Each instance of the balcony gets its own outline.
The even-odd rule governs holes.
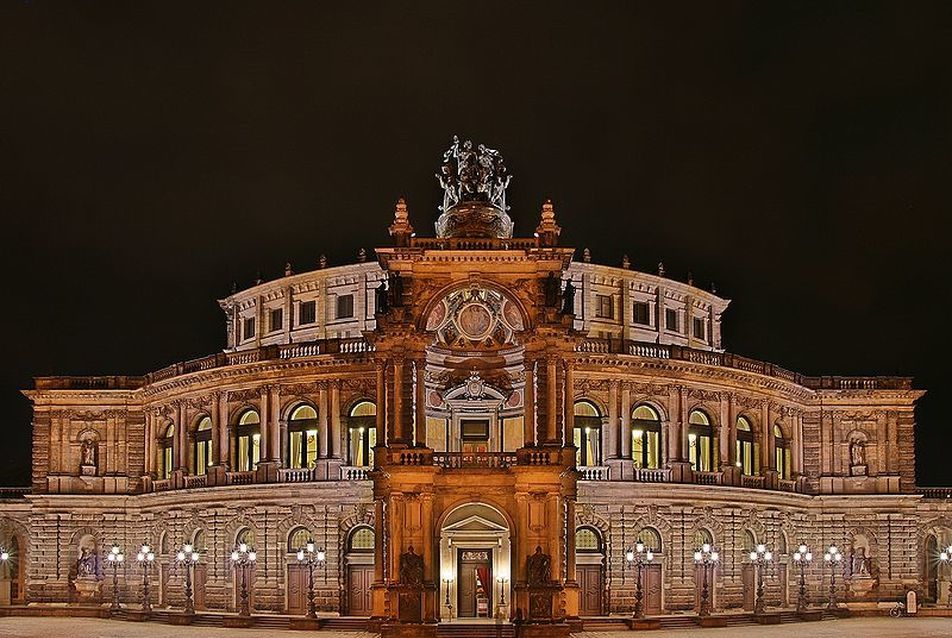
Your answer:
[[[924,499],[937,500],[943,500],[952,501],[952,487],[920,487],[916,491],[922,495]]]
[[[433,464],[444,469],[492,469],[507,468],[518,463],[517,455],[513,453],[479,452],[475,453],[453,452],[449,453],[442,452],[433,454]]]

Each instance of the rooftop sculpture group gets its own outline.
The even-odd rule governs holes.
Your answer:
[[[437,234],[441,237],[464,236],[480,236],[511,237],[512,223],[507,214],[506,191],[511,179],[500,152],[480,144],[475,146],[471,140],[461,141],[454,135],[451,147],[444,153],[441,171],[436,176],[444,190],[444,200],[440,209],[443,213],[437,223]]]

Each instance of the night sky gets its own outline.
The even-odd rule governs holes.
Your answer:
[[[431,236],[441,192],[433,175],[454,132],[501,150],[514,177],[508,192],[517,234],[532,234],[543,199],[552,197],[567,246],[590,247],[594,261],[618,265],[626,252],[635,268],[652,272],[663,259],[668,276],[710,286],[734,301],[724,318],[726,349],[809,374],[904,374],[929,393],[918,409],[919,483],[952,485],[947,415],[952,389],[948,367],[950,262],[944,225],[952,189],[952,2],[595,3],[394,2],[390,3],[121,3],[0,0],[0,270],[3,278],[1,400],[5,438],[0,486],[29,482],[30,408],[19,392],[36,376],[59,374],[139,374],[224,347],[224,318],[215,302],[232,288],[279,276],[287,260],[299,271],[314,269],[322,252],[332,264],[351,263],[358,248],[386,245],[394,201],[405,195],[417,233]]]

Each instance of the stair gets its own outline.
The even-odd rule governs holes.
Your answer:
[[[624,631],[628,629],[628,618],[619,616],[605,616],[601,617],[581,617],[582,623],[583,631],[599,632],[618,631]]]
[[[438,625],[437,630],[437,636],[440,638],[514,638],[515,632],[513,625],[506,623],[495,624],[485,623],[474,623],[470,624],[453,622],[455,623],[443,623]]]
[[[368,630],[368,619],[364,617],[359,617],[341,616],[339,617],[333,617],[324,619],[322,623],[322,629],[342,631],[364,632]]]
[[[689,615],[674,615],[670,616],[661,616],[657,617],[660,622],[662,629],[697,629],[697,616]]]

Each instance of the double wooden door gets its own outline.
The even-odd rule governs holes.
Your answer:
[[[746,611],[754,611],[756,592],[755,573],[754,566],[750,564],[743,564],[742,569],[743,595],[743,609]]]
[[[207,576],[207,565],[203,563],[193,566],[193,601],[196,610],[206,610],[206,599],[205,592]]]
[[[308,572],[306,566],[297,564],[289,564],[287,568],[287,610],[290,615],[304,615],[307,611],[307,602]]]
[[[372,603],[371,586],[374,580],[374,565],[350,565],[347,569],[347,613],[352,616],[370,616],[372,612]]]
[[[599,616],[603,614],[603,599],[604,585],[603,570],[601,564],[580,564],[575,567],[580,590],[580,608],[579,612],[581,616]]]
[[[658,615],[662,613],[662,589],[663,591],[661,564],[649,564],[644,567],[643,598],[644,613],[647,615]]]
[[[458,569],[457,606],[459,617],[491,617],[492,598],[494,591],[492,571],[492,550],[459,550],[458,559]]]

